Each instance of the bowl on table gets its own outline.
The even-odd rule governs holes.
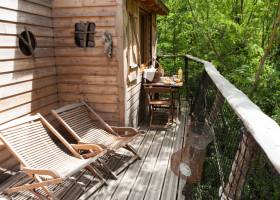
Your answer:
[[[174,81],[169,77],[160,77],[160,82],[164,83],[165,84],[172,84]]]

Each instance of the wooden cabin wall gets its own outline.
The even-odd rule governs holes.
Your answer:
[[[142,54],[139,54],[140,50],[136,43],[135,38],[132,42],[133,33],[129,24],[129,18],[134,17],[136,24],[136,35],[140,44],[140,31],[139,27],[140,17],[140,9],[146,10],[147,14],[149,11],[142,5],[140,1],[132,0],[126,0],[126,8],[124,18],[124,28],[126,29],[128,25],[128,31],[125,31],[124,36],[124,41],[125,45],[124,52],[124,67],[126,76],[131,72],[129,65],[137,63],[133,58],[133,51],[135,52],[137,60],[140,65],[138,58]],[[126,77],[127,83],[126,81],[125,112],[125,125],[130,126],[137,127],[139,124],[140,104],[145,107],[145,103],[141,102],[146,100],[143,93],[142,82],[142,74],[138,68],[137,78],[134,82],[129,82]],[[151,55],[154,59],[156,56],[156,15],[151,13],[151,33],[152,31],[151,37]],[[145,109],[144,107],[140,109]],[[150,38],[148,35],[147,38]]]
[[[120,26],[123,24],[118,20],[121,16],[117,13],[121,11],[121,0],[105,0],[99,1],[77,0],[53,0],[53,11],[54,39],[56,62],[58,78],[58,91],[59,101],[61,105],[67,104],[81,100],[88,102],[109,124],[118,125],[123,125],[124,118],[122,109],[123,105],[123,86],[121,74],[122,61],[117,52],[121,52],[122,44],[118,44],[121,40],[121,35]],[[76,46],[74,42],[74,29],[75,23],[82,22],[94,22],[96,25],[96,32],[95,37],[96,47],[83,49]],[[113,35],[113,57],[108,59],[104,52],[104,46],[102,36],[106,30]]]
[[[1,1],[0,16],[0,124],[4,123],[31,113],[39,112],[46,115],[49,111],[57,106],[58,99],[56,81],[56,73],[54,55],[54,46],[53,37],[51,0],[8,0]],[[35,59],[30,56],[26,56],[19,50],[17,34],[23,31],[25,27],[35,35],[38,46],[35,52]],[[17,165],[15,160],[3,145],[0,144],[0,167],[10,169]]]
[[[136,80],[131,82],[128,80],[128,76],[132,71],[136,70],[129,67],[134,64],[139,64],[139,51],[136,39],[134,34],[136,33],[139,41],[139,8],[140,4],[139,1],[131,0],[125,0],[125,8],[126,6],[124,17],[124,41],[125,45],[124,52],[124,68],[126,76],[125,79],[126,79],[125,112],[125,126],[131,126],[136,127],[138,124],[138,119],[140,96],[141,85],[142,79],[141,81],[142,74],[137,69],[137,75]],[[132,17],[134,18],[135,24],[134,30],[131,24]]]

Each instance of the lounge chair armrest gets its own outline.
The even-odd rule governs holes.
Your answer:
[[[129,137],[134,136],[139,134],[139,130],[131,127],[121,127],[111,126],[114,131],[116,131],[119,136],[125,137]]]
[[[50,176],[54,178],[59,178],[61,177],[54,172],[50,170],[44,169],[36,169],[24,167],[21,167],[21,170],[27,174],[32,176],[37,175],[45,175]]]
[[[76,150],[93,150],[98,152],[99,153],[103,151],[104,151],[104,149],[98,145],[94,144],[71,144],[72,147]]]

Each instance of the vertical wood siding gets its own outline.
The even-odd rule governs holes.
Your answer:
[[[58,80],[58,93],[60,105],[63,105],[78,101],[82,99],[90,103],[93,108],[110,124],[122,124],[121,113],[121,105],[123,101],[120,95],[122,88],[119,82],[119,61],[118,52],[119,54],[118,44],[120,36],[117,30],[118,23],[116,19],[117,17],[118,0],[107,0],[97,1],[82,0],[78,1],[74,0],[53,0],[53,20],[55,41],[54,39],[56,61]],[[96,25],[96,33],[95,37],[96,47],[83,49],[76,47],[74,40],[74,24],[82,21],[85,22],[94,22]],[[113,40],[114,46],[112,59],[107,58],[104,52],[102,35],[106,31],[110,32],[113,36]]]
[[[47,115],[51,109],[57,106],[58,99],[56,81],[56,72],[54,56],[54,45],[52,23],[52,17],[51,0],[9,0],[7,1],[1,1],[0,16],[0,124],[1,124],[26,115],[37,112]],[[36,36],[37,44],[37,48],[35,51],[35,59],[21,53],[18,46],[18,39],[16,35],[24,31],[25,26]],[[0,167],[11,169],[17,165],[16,161],[1,143],[0,146]]]
[[[139,122],[140,100],[143,100],[140,95],[141,95],[142,74],[138,70],[137,76],[137,80],[131,83],[126,82],[126,86],[125,93],[126,91],[125,100],[126,98],[125,105],[125,124],[128,126],[132,126],[137,127]],[[125,24],[129,23],[127,18],[126,18],[129,14],[135,18],[136,24],[136,32],[138,39],[140,39],[139,20],[140,14],[139,12],[140,8],[146,10],[139,1],[131,0],[126,0],[126,14],[124,18]],[[124,68],[126,76],[126,80],[129,72],[129,63],[132,64],[128,57],[132,58],[132,49],[133,47],[137,57],[139,54],[136,52],[141,50],[136,47],[135,39],[133,44],[132,41],[128,42],[125,42],[126,46],[124,49]],[[155,49],[156,41],[156,19],[155,14],[152,14],[152,36],[151,40],[152,42],[152,55],[155,59],[156,55],[156,47]],[[130,31],[124,35],[124,40],[129,41],[128,38],[133,38],[133,33]],[[130,49],[130,52],[125,52]],[[129,54],[131,56],[125,56]],[[141,105],[144,105],[143,101]]]

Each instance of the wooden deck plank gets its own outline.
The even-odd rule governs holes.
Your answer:
[[[176,132],[174,130],[170,129],[166,134],[162,147],[155,166],[154,168],[154,172],[152,172],[152,176],[150,180],[149,186],[146,192],[145,198],[143,199],[147,200],[151,200],[150,199],[156,200],[160,199],[160,195],[162,190],[162,186],[164,182],[165,178],[166,169],[168,168],[169,158],[171,156],[173,144],[175,137]]]
[[[184,196],[182,192],[184,187],[186,183],[186,181],[182,179],[179,178],[178,181],[179,181],[177,191],[177,200],[185,200],[186,197]],[[186,141],[185,139],[187,138],[187,130],[188,116],[185,116],[184,125],[183,127],[182,125],[182,129],[181,133],[182,133],[181,137],[182,141],[181,142],[181,147],[179,148],[181,148],[185,145]],[[185,110],[184,113],[189,113],[189,110],[188,112],[187,107],[184,107]]]
[[[105,184],[101,184],[100,182],[96,182],[95,185],[93,182],[95,181],[91,181],[90,185],[88,186],[87,191],[82,194],[79,198],[79,200],[83,200],[87,199],[96,191]]]
[[[143,199],[146,191],[148,187],[149,182],[152,175],[152,172],[155,171],[155,167],[163,142],[165,138],[166,132],[165,130],[160,130],[162,131],[157,132],[155,138],[149,151],[149,155],[147,156],[145,161],[138,176],[128,197],[128,199],[135,199],[133,200]],[[119,199],[123,199],[121,198],[116,198]]]
[[[147,134],[141,138],[141,141],[133,141],[132,145],[137,149],[138,149],[138,153],[142,158],[142,160],[137,163],[133,163],[135,164],[131,166],[121,174],[118,176],[118,180],[114,181],[110,181],[108,186],[107,187],[103,187],[99,192],[93,196],[93,199],[104,200],[110,199],[112,194],[115,192],[118,186],[122,181],[127,171],[131,171],[131,168],[135,168],[135,166],[138,166],[140,162],[141,163],[145,156],[144,148],[142,148],[143,144],[144,146],[148,140],[152,138],[149,138],[154,136],[151,134]],[[138,145],[136,144],[137,142],[138,144]]]
[[[85,172],[85,171],[78,173],[69,178],[69,181],[65,184],[64,188],[61,186],[57,186],[59,187],[54,190],[59,190],[57,191],[61,190],[62,187],[64,189],[60,192],[59,193],[57,196],[59,199],[63,199],[67,194],[67,192],[71,190],[73,187],[74,189],[74,187],[76,183]]]
[[[0,185],[0,192],[3,192],[5,189],[14,185],[19,181],[17,180],[20,180],[25,177],[26,177],[26,175],[22,173],[16,173],[16,174],[11,177],[10,177],[4,182]]]
[[[64,196],[63,200],[75,200],[79,198],[80,196],[84,194],[91,182],[92,181],[96,178],[91,175],[92,174],[88,175],[85,172],[85,175],[80,177],[77,182],[76,181],[75,187],[68,192],[67,195]],[[92,188],[95,188],[93,185]],[[92,192],[94,192],[93,190]]]
[[[178,189],[179,179],[171,170],[171,156],[169,160],[167,172],[165,176],[165,181],[164,185],[162,189],[161,198],[163,200],[176,200],[178,193],[181,193],[181,191],[177,191]],[[172,152],[174,153],[175,152],[182,148],[183,142],[183,138],[185,133],[186,119],[187,121],[185,114],[181,115],[180,124],[178,128],[178,134],[175,141]],[[182,113],[185,113],[184,109]]]
[[[149,131],[146,135],[141,146],[139,150],[140,155],[142,156],[142,160],[138,164],[131,167],[125,174],[122,178],[121,182],[118,185],[116,189],[113,194],[112,193],[111,199],[125,199],[128,195],[130,190],[134,183],[136,179],[137,175],[145,162],[147,156],[151,146],[155,137],[156,131]]]
[[[101,188],[93,194],[87,195],[89,196],[88,199],[108,199],[108,194],[110,198],[110,194],[113,192],[120,181],[122,177],[125,173],[126,171],[130,166],[129,167],[122,172],[122,173],[117,176],[118,178],[118,180],[107,180],[108,184],[108,186],[105,186]],[[140,144],[141,146],[144,138],[144,135],[141,135],[135,139],[130,143],[138,152],[140,150],[138,150],[140,146]],[[133,166],[135,164],[134,162]],[[124,153],[123,151],[122,153]]]

